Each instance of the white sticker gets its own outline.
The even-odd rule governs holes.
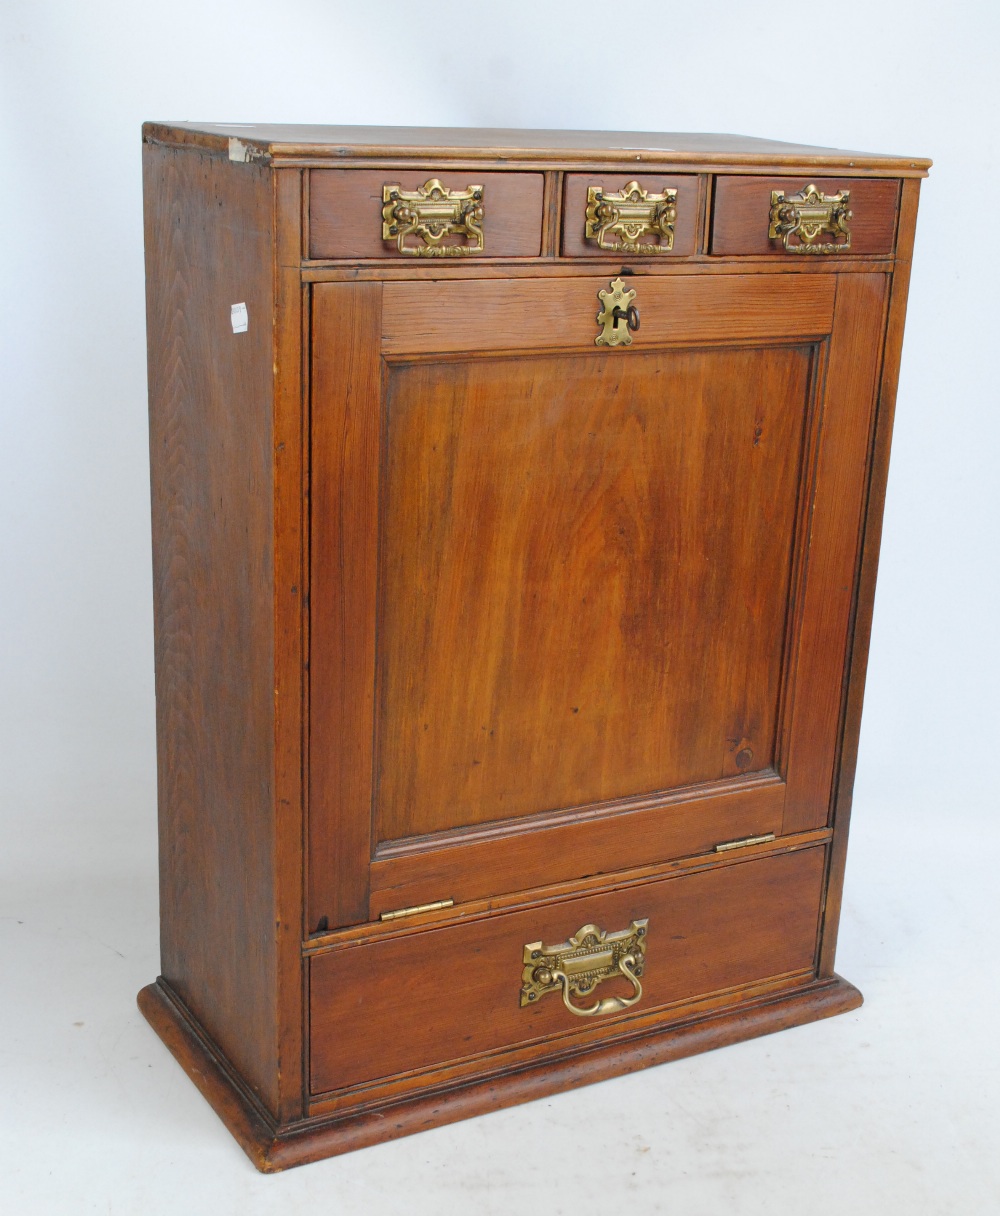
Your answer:
[[[233,334],[247,332],[248,328],[248,312],[246,303],[242,302],[231,305],[231,320]]]

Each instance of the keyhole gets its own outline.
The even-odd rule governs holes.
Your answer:
[[[617,328],[617,321],[625,320],[628,329],[634,332],[639,330],[640,326],[640,319],[638,309],[633,305],[629,305],[628,309],[624,310],[619,306],[615,306],[612,311],[612,316],[615,322],[615,328]]]

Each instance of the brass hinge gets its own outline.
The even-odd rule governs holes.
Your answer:
[[[715,851],[718,852],[730,851],[754,845],[769,843],[775,840],[775,833],[770,833],[766,834],[753,836],[715,845]]]
[[[396,910],[380,913],[380,920],[384,922],[427,912],[448,908],[454,906],[454,899],[447,899],[421,905],[406,907]]]

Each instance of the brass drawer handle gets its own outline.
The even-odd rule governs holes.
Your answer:
[[[629,954],[618,960],[618,971],[631,981],[634,987],[633,996],[626,998],[610,997],[601,999],[589,1008],[581,1008],[574,1005],[570,997],[571,987],[569,978],[561,971],[556,971],[554,975],[562,984],[564,1005],[573,1014],[579,1016],[599,1016],[623,1011],[638,1002],[642,995],[642,987],[636,974],[635,967],[638,961]]]
[[[798,193],[786,196],[782,190],[772,190],[768,235],[771,240],[781,239],[786,252],[797,254],[838,254],[848,252],[851,246],[851,234],[848,226],[853,214],[849,208],[850,190],[844,190],[832,195],[824,195],[813,183]],[[833,236],[833,242],[816,243],[824,233]]]
[[[484,186],[471,184],[465,191],[452,191],[433,177],[415,191],[403,191],[399,185],[383,185],[383,241],[395,241],[399,254],[418,256],[462,256],[484,252]],[[463,235],[471,244],[446,244],[441,243],[449,235]],[[409,236],[422,243],[406,243]]]
[[[609,933],[591,924],[583,926],[570,940],[559,945],[546,947],[539,941],[524,946],[520,1007],[536,1003],[546,993],[560,991],[565,1007],[576,1016],[599,1016],[621,1012],[636,1004],[642,997],[643,991],[639,978],[644,968],[648,919],[634,920],[628,929]],[[606,997],[585,1008],[574,1004],[571,997],[586,999],[602,981],[621,974],[633,984],[634,993],[626,998]]]
[[[602,186],[588,187],[585,232],[586,239],[596,242],[601,250],[643,255],[668,253],[672,250],[677,212],[677,189],[665,189],[662,194],[650,194],[635,181],[631,181],[618,193],[605,193]],[[642,236],[656,236],[658,243],[640,243]]]

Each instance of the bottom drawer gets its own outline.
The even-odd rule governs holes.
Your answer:
[[[826,849],[818,845],[796,851],[724,863],[710,869],[646,881],[606,893],[554,900],[526,910],[492,915],[439,927],[398,931],[373,940],[334,948],[310,962],[310,1069],[312,1094],[326,1093],[550,1039],[564,1049],[567,1036],[621,1031],[623,1022],[665,1007],[664,1023],[682,1015],[677,1003],[814,967]],[[642,997],[627,1010],[605,1016],[577,1017],[565,1008],[559,984],[528,1005],[520,1004],[525,945],[539,941],[548,946],[566,942],[587,924],[611,933],[648,920],[641,974]],[[623,976],[603,981],[586,999],[574,998],[574,1003],[585,1008],[604,996],[630,997],[636,990]]]

